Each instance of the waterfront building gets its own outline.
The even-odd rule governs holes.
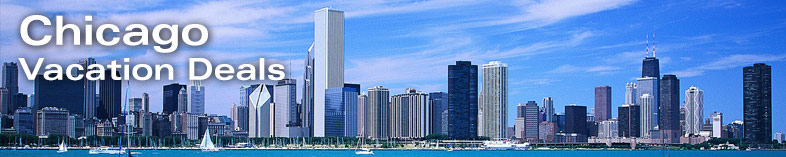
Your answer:
[[[638,105],[640,105],[641,109],[641,118],[642,122],[641,129],[641,136],[650,136],[649,130],[653,130],[658,126],[658,122],[659,98],[659,82],[658,77],[645,77],[643,78],[638,78],[636,91],[637,96],[640,100]],[[646,103],[644,99],[646,96],[647,98]]]
[[[149,110],[150,105],[149,98],[149,94],[147,93],[143,93],[142,100],[142,110],[145,112],[151,112],[150,108]]]
[[[784,140],[786,137],[784,134],[785,133],[780,132],[776,132],[774,135],[774,141],[776,141],[781,144],[783,144],[785,141]]]
[[[541,121],[538,126],[538,132],[539,134],[538,138],[539,142],[548,143],[552,142],[554,139],[554,134],[557,133],[557,127],[555,123],[546,121]]]
[[[2,84],[0,84],[0,87],[5,89],[6,91],[1,94],[0,95],[4,100],[0,100],[0,113],[7,115],[12,115],[16,108],[21,107],[17,101],[16,96],[19,92],[18,81],[18,65],[14,62],[4,62],[2,69]]]
[[[612,115],[610,114],[612,114],[611,109],[612,111],[611,103],[612,105],[611,94],[611,87],[609,86],[597,86],[599,87],[595,87],[595,107],[594,105],[595,122],[600,122],[605,121],[611,119]]]
[[[189,113],[188,110],[188,93],[186,89],[187,88],[181,88],[178,94],[178,108],[177,112],[184,113]]]
[[[428,104],[427,94],[419,92],[410,88],[405,90],[405,93],[392,96],[390,106],[391,109],[390,114],[390,133],[391,138],[404,139],[413,139],[422,138],[428,135],[432,131],[427,127],[432,125],[430,124],[431,112],[431,108]]]
[[[231,110],[231,115],[230,115],[234,125],[232,129],[234,130],[241,131],[247,131],[248,127],[248,116],[249,112],[248,110],[248,106],[233,104]]]
[[[324,136],[327,137],[355,137],[358,135],[357,130],[357,98],[359,85],[355,86],[344,85],[346,86],[339,88],[330,88],[325,90],[325,117],[323,117],[325,121]]]
[[[68,135],[68,127],[69,111],[65,109],[61,108],[51,107],[44,107],[36,112],[36,135],[42,136],[55,135]]]
[[[598,133],[597,137],[600,138],[615,138],[619,137],[618,131],[619,125],[618,126],[618,121],[614,119],[609,120],[603,121],[598,124]]]
[[[640,137],[640,133],[641,131],[640,126],[641,122],[640,117],[641,116],[640,111],[640,105],[632,105],[626,104],[618,107],[618,133],[619,137],[627,137],[631,138]]]
[[[85,70],[78,70],[78,74],[86,75],[81,80],[83,85],[83,101],[84,117],[91,118],[96,116],[96,105],[97,105],[95,101],[96,97],[97,84],[95,80],[89,80],[86,76],[87,71],[94,70],[100,70],[95,67],[91,69],[87,69],[89,66],[97,63],[93,57],[83,59],[78,62],[79,65],[85,68]],[[97,75],[92,75],[95,76]]]
[[[722,130],[723,120],[722,113],[716,112],[712,112],[714,113],[710,113],[711,122],[712,126],[712,137],[719,138],[723,137],[722,136]]]
[[[262,137],[272,137],[274,132],[273,119],[274,121],[274,110],[273,105],[274,101],[274,97],[273,85],[260,85],[250,94],[249,99],[249,126],[248,133],[249,137],[255,138]]]
[[[74,81],[66,79],[49,81],[45,79],[43,75],[38,75],[35,80],[35,104],[33,108],[34,112],[40,110],[46,107],[54,107],[67,110],[73,114],[83,114],[84,109],[83,96],[83,81]],[[105,112],[100,112],[106,117],[108,117]],[[100,106],[99,109],[103,109]],[[102,111],[106,110],[98,110]]]
[[[13,127],[19,135],[20,134],[28,134],[32,135],[35,134],[36,129],[35,116],[33,110],[29,107],[18,107],[14,113],[13,126]]]
[[[278,83],[274,88],[274,92],[275,118],[274,124],[276,137],[302,137],[301,133],[292,134],[298,129],[293,129],[301,127],[299,113],[299,107],[297,103],[296,79],[283,79],[278,81]]]
[[[448,65],[448,93],[449,97],[448,116],[448,136],[457,139],[475,139],[478,135],[477,131],[478,129],[478,80],[477,65],[472,65],[470,61],[456,61],[456,65]]]
[[[657,116],[653,117],[654,111],[653,112],[654,109],[650,106],[654,106],[655,98],[654,99],[652,95],[647,94],[643,94],[640,98],[640,104],[641,102],[640,109],[640,129],[639,134],[640,132],[640,137],[649,137],[650,135],[650,131],[654,129],[657,124],[658,123],[652,123],[654,122],[653,118],[657,118]]]
[[[533,143],[538,141],[539,134],[538,131],[539,131],[538,127],[540,120],[541,122],[539,115],[539,108],[536,102],[534,101],[527,101],[529,102],[525,105],[524,106],[524,111],[522,116],[524,119],[524,124],[522,136],[525,140],[530,142]]]
[[[141,98],[130,98],[128,100],[126,108],[127,108],[129,112],[141,112],[143,108],[143,99]]]
[[[322,137],[326,136],[325,103],[326,89],[335,88],[342,88],[344,83],[344,12],[330,8],[323,8],[314,12],[315,27],[314,40],[314,46],[313,48],[315,57],[314,66],[314,100],[313,115],[314,119],[312,128],[314,137]]]
[[[625,104],[633,105],[634,104],[638,104],[637,101],[639,97],[637,95],[637,87],[635,83],[628,83],[626,84],[625,99]]]
[[[314,63],[314,43],[312,42],[308,49],[306,57],[304,60],[304,66],[303,85],[301,104],[301,109],[300,116],[302,127],[307,130],[304,136],[311,137],[313,136],[313,123],[314,119],[313,115],[314,105]]]
[[[389,90],[381,86],[376,86],[367,90],[368,98],[366,109],[366,127],[364,136],[369,137],[373,139],[379,139],[384,140],[389,138],[390,126],[389,115],[390,117],[389,100]]]
[[[118,116],[121,114],[122,104],[124,98],[121,97],[122,89],[122,80],[115,80],[108,76],[107,79],[99,81],[99,97],[98,97],[100,101],[97,105],[96,116],[100,119],[110,119]],[[106,70],[104,75],[108,75],[112,74],[111,70]],[[117,76],[121,76],[119,71],[114,74]],[[82,114],[79,112],[73,112],[77,114]]]
[[[508,92],[507,65],[498,61],[493,61],[482,65],[482,94],[480,105],[482,106],[483,110],[482,120],[478,120],[484,124],[481,127],[481,131],[484,136],[492,138],[505,138],[507,121],[507,105],[508,101],[507,96]]]
[[[763,63],[758,63],[751,66],[747,66],[743,68],[743,106],[744,132],[745,141],[751,143],[771,143],[772,123],[772,92],[771,67]]]

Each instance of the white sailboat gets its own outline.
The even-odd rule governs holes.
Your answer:
[[[356,149],[355,154],[358,155],[374,155],[374,152],[370,149],[366,148],[362,148],[359,150]],[[360,143],[358,147],[359,148],[363,145],[364,145],[365,142],[364,141],[365,138],[360,138],[362,139],[358,139],[363,141],[358,143]]]
[[[199,147],[204,152],[218,152],[219,150],[219,149],[215,147],[211,139],[209,133],[210,135],[209,129],[206,129],[205,134]]]
[[[59,148],[57,152],[58,153],[64,153],[68,151],[66,146],[65,145],[64,141],[61,141],[61,145],[60,143]]]

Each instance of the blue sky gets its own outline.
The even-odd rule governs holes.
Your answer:
[[[539,102],[545,96],[553,97],[557,111],[562,113],[564,105],[575,104],[593,107],[594,86],[607,85],[612,87],[614,115],[617,107],[624,102],[624,86],[640,75],[641,60],[645,55],[645,35],[654,33],[657,57],[661,59],[661,74],[678,74],[683,92],[693,84],[705,91],[705,115],[715,111],[724,113],[724,123],[742,119],[742,67],[758,62],[763,62],[773,66],[773,131],[786,132],[786,125],[778,123],[786,120],[785,78],[786,44],[786,3],[778,1],[688,0],[671,1],[601,0],[483,1],[311,1],[301,2],[279,1],[208,1],[189,3],[165,1],[120,1],[109,3],[98,1],[58,2],[37,1],[33,2],[3,0],[0,6],[0,62],[15,61],[18,57],[32,58],[45,57],[53,63],[74,63],[80,58],[95,57],[102,63],[129,56],[134,63],[160,64],[165,63],[176,65],[178,83],[186,83],[187,57],[209,57],[213,63],[252,63],[262,57],[286,64],[292,76],[302,82],[303,64],[306,50],[313,39],[313,10],[328,6],[345,11],[345,77],[347,82],[360,83],[364,88],[380,85],[390,88],[392,94],[403,93],[405,88],[415,88],[424,92],[447,91],[447,66],[458,60],[469,60],[478,65],[494,61],[501,61],[509,65],[509,111],[513,113],[516,104],[532,100]],[[83,15],[94,15],[93,25],[112,23],[123,27],[130,23],[142,23],[151,28],[160,23],[182,24],[201,23],[210,29],[210,41],[204,46],[193,48],[183,46],[170,55],[153,52],[151,46],[138,47],[66,46],[33,48],[21,42],[18,30],[21,19],[31,14],[62,15],[81,26]],[[231,103],[239,103],[239,86],[258,82],[222,81],[210,80],[205,82],[207,89],[207,113],[228,114]],[[161,86],[174,81],[132,81],[131,97],[140,97],[142,92],[151,93],[152,111],[161,111]],[[33,93],[33,82],[20,80],[21,92]],[[39,32],[49,32],[52,28],[42,28]]]

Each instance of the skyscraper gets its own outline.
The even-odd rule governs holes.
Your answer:
[[[181,88],[178,94],[178,107],[177,112],[182,113],[188,113],[188,93],[186,89],[187,88]]]
[[[370,137],[374,139],[389,139],[389,122],[390,124],[389,117],[389,90],[381,86],[376,86],[367,90],[368,98],[366,109],[366,122],[365,126],[368,127],[364,130],[366,131],[365,136]]]
[[[233,129],[239,131],[248,131],[248,116],[249,112],[248,110],[248,106],[233,104],[231,110],[231,118],[233,122],[235,125]]]
[[[44,107],[36,112],[36,135],[42,136],[53,135],[67,135],[67,124],[69,115],[69,111],[65,109],[61,108],[53,107]]]
[[[96,81],[87,79],[87,77],[83,77],[81,81],[83,82],[83,92],[84,100],[83,98],[84,110],[84,117],[89,118],[96,117],[96,102],[94,101],[96,98],[96,94],[97,86]],[[79,61],[79,64],[87,70],[81,70],[77,73],[84,75],[87,75],[87,71],[96,70],[100,70],[97,68],[87,69],[91,65],[96,64],[96,59],[92,58],[87,58]]]
[[[743,108],[744,130],[744,135],[746,142],[753,143],[770,143],[772,138],[772,100],[771,67],[763,63],[758,63],[751,66],[747,66],[743,68]]]
[[[304,70],[303,81],[304,81],[302,94],[300,119],[303,127],[308,131],[305,136],[309,137],[313,136],[313,120],[314,100],[314,57],[313,59],[314,53],[313,49],[315,44],[312,42],[308,49],[306,57],[304,61]]]
[[[703,125],[702,121],[703,115],[704,110],[703,109],[704,102],[703,101],[703,90],[700,90],[698,87],[692,86],[687,90],[685,92],[685,129],[685,135],[698,135],[701,130]]]
[[[358,112],[357,116],[358,120],[357,123],[358,127],[358,131],[359,137],[366,137],[365,132],[366,125],[365,127],[366,121],[366,109],[368,98],[368,96],[366,95],[358,95],[357,99],[358,103],[358,106],[357,110]]]
[[[18,68],[16,63],[12,62],[7,62],[3,64],[2,75],[2,85],[1,87],[6,89],[7,93],[1,97],[7,100],[0,101],[0,107],[2,107],[2,114],[12,115],[16,108],[20,107],[17,102],[16,97],[19,91],[18,84]]]
[[[447,135],[447,130],[448,104],[449,106],[448,99],[448,94],[444,92],[433,92],[429,94],[429,104],[431,105],[432,117],[432,134],[440,134]]]
[[[618,121],[613,119],[609,120],[603,121],[598,124],[598,136],[596,137],[603,138],[614,138],[618,137]]]
[[[128,98],[126,105],[127,103],[126,109],[131,112],[138,112],[142,111],[143,103],[143,102],[142,98],[130,98],[129,100]]]
[[[658,115],[659,119],[658,122],[659,129],[662,135],[662,138],[666,139],[666,142],[675,143],[679,143],[679,137],[681,136],[680,119],[679,113],[680,109],[680,84],[679,80],[676,75],[672,75],[666,74],[660,81],[660,102]]]
[[[611,94],[611,87],[609,86],[597,86],[599,87],[595,87],[595,104],[594,109],[595,117],[595,122],[600,122],[605,121],[609,119],[611,119],[612,110],[611,103],[612,105]]]
[[[191,80],[189,84],[188,95],[188,102],[187,109],[188,107],[188,112],[192,114],[204,114],[205,112],[205,88],[202,84],[202,81],[196,80]]]
[[[543,100],[544,112],[545,118],[543,119],[544,121],[553,122],[553,117],[555,113],[555,110],[553,106],[553,101],[552,97],[544,97]]]
[[[448,136],[458,139],[473,139],[477,137],[478,111],[478,104],[477,69],[478,71],[477,65],[472,65],[470,61],[457,61],[455,65],[449,65],[448,70],[448,93],[449,97],[448,116]]]
[[[648,130],[645,132],[640,132],[644,135],[649,135],[649,130],[653,130],[658,124],[659,100],[659,79],[655,77],[645,77],[643,78],[638,78],[637,83],[636,94],[639,99],[643,98],[645,94],[650,96],[652,98],[647,100],[651,102],[645,102],[642,100],[638,102],[641,108],[642,113],[641,120],[649,120],[646,123],[642,122],[642,130]]]
[[[169,85],[165,85],[163,88],[163,104],[162,102],[163,108],[163,112],[169,114],[178,110],[178,105],[180,90],[186,88],[186,85],[184,85],[176,83],[173,83]],[[174,123],[176,122],[171,122]]]
[[[721,138],[722,132],[721,134],[723,122],[722,113],[716,112],[712,112],[714,113],[710,113],[710,117],[712,121],[712,137],[719,138]]]
[[[83,97],[83,81],[74,81],[66,79],[49,81],[44,79],[43,75],[38,75],[35,80],[35,105],[33,108],[33,112],[40,110],[45,107],[54,107],[69,110],[73,114],[77,114],[82,115],[84,110]]]
[[[507,93],[508,88],[507,69],[507,65],[498,61],[493,61],[483,65],[482,66],[483,77],[482,82],[482,97],[480,105],[482,105],[484,110],[483,119],[484,124],[481,129],[484,136],[492,138],[505,138],[507,122]]]
[[[639,96],[637,94],[637,87],[635,83],[627,83],[626,85],[625,100],[625,104],[633,105],[634,104],[638,104],[637,101],[639,98]]]
[[[586,137],[588,137],[587,120],[587,106],[578,106],[574,104],[569,105],[565,107],[565,133],[575,133],[580,135],[577,137],[577,141],[581,142],[582,141],[586,141]]]
[[[641,114],[640,113],[640,105],[630,105],[626,104],[619,107],[618,110],[618,133],[619,137],[640,137],[641,128],[640,127],[641,120],[640,119]]]
[[[274,113],[272,113],[274,110],[273,106],[274,100],[274,93],[272,85],[261,85],[254,89],[251,93],[249,97],[249,126],[248,133],[249,137],[272,137],[274,134]]]
[[[325,117],[323,117],[325,120],[325,137],[357,137],[357,98],[358,95],[356,87],[345,86],[340,88],[330,88],[325,90]]]
[[[413,139],[422,138],[428,135],[431,131],[431,120],[430,122],[432,112],[428,102],[427,95],[410,88],[406,90],[404,94],[394,95],[391,99],[391,119],[391,137],[396,138]]]
[[[110,77],[112,73],[111,70],[106,70],[105,73],[107,75],[107,79],[99,81],[99,96],[100,102],[97,108],[96,114],[99,119],[110,119],[113,117],[118,116],[121,112],[123,98],[121,97],[122,85],[122,80],[115,80]],[[115,71],[117,76],[121,76],[119,71]],[[80,112],[69,110],[73,112],[80,113]]]
[[[344,12],[328,8],[323,8],[314,12],[315,23],[314,46],[315,61],[314,62],[314,106],[313,115],[314,119],[313,124],[313,136],[318,137],[325,137],[325,93],[326,89],[335,88],[342,88],[344,81]]]
[[[296,80],[287,78],[278,81],[277,85],[274,86],[274,94],[273,98],[274,106],[274,131],[275,137],[301,137],[303,132],[299,132],[300,130],[299,112],[296,96],[297,98],[296,85]]]
[[[643,59],[642,64],[642,78],[649,77],[654,77],[660,79],[659,62],[659,61],[654,55],[654,51],[652,57],[648,56]]]
[[[655,101],[654,100],[653,96],[648,94],[643,94],[640,98],[640,104],[641,102],[640,109],[640,137],[649,137],[650,135],[650,131],[654,129],[657,124],[656,122],[655,124],[653,118],[657,118],[657,116],[652,116],[654,111],[651,106],[652,106]]]
[[[143,93],[142,102],[142,107],[143,105],[142,109],[146,112],[152,112],[149,109],[150,104],[149,101],[149,94],[147,93]]]
[[[539,108],[536,102],[534,101],[528,101],[528,102],[524,107],[524,115],[522,115],[524,119],[524,125],[523,129],[522,138],[529,142],[537,142],[538,140],[539,134],[538,130],[539,131],[538,127],[541,120],[539,118]]]

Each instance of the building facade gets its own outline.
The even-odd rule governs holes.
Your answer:
[[[178,106],[180,90],[186,88],[186,85],[179,84],[175,83],[169,85],[165,85],[163,88],[163,99],[162,105],[163,103],[162,111],[167,114],[170,114],[174,112],[178,111]]]
[[[508,92],[507,65],[498,61],[493,61],[486,64],[482,65],[482,97],[479,105],[483,105],[483,115],[482,119],[483,125],[481,129],[483,135],[492,138],[505,138],[507,121],[507,105],[508,101],[507,97]]]
[[[366,109],[366,122],[365,126],[368,127],[364,130],[366,131],[365,136],[374,139],[389,139],[390,126],[389,115],[390,115],[389,102],[389,90],[381,86],[375,86],[367,90],[368,98]]]
[[[685,120],[685,135],[698,135],[703,125],[702,120],[704,116],[703,113],[704,111],[703,90],[700,90],[698,87],[692,86],[687,90],[685,92],[685,117],[684,122]]]
[[[188,102],[187,109],[188,107],[188,112],[192,114],[204,114],[205,112],[205,88],[200,80],[191,80],[189,84],[188,95]]]
[[[477,131],[478,131],[478,81],[477,65],[472,65],[470,61],[457,61],[455,65],[449,65],[448,70],[448,93],[449,97],[448,116],[448,136],[458,139],[475,139],[478,135]]]
[[[316,137],[324,137],[326,133],[325,130],[326,124],[325,119],[325,93],[326,89],[335,88],[342,88],[344,83],[344,12],[328,8],[323,8],[314,12],[315,23],[314,44],[315,59],[314,64],[314,107],[313,112],[314,116],[313,127],[313,135]]]
[[[772,130],[772,101],[771,66],[761,63],[757,63],[743,68],[743,108],[744,130],[744,137],[746,142],[753,143],[770,143],[772,138],[771,134]]]
[[[391,123],[390,124],[391,138],[406,139],[416,139],[426,137],[432,130],[427,126],[431,126],[431,108],[428,102],[428,94],[422,93],[410,88],[405,90],[406,93],[392,96],[390,106],[391,107],[390,116]]]
[[[674,75],[668,75],[664,75],[660,82],[660,102],[658,114],[658,126],[661,133],[661,137],[667,141],[665,142],[675,143],[679,143],[679,138],[681,135],[680,118],[679,114],[681,101],[680,100],[680,80]]]
[[[429,103],[432,107],[431,112],[432,110],[432,123],[431,121],[432,134],[440,134],[447,135],[447,129],[448,125],[447,121],[448,115],[448,94],[444,92],[433,92],[429,94]]]
[[[612,114],[611,109],[612,111],[611,103],[612,105],[611,94],[611,87],[609,86],[597,86],[599,87],[595,87],[595,107],[594,105],[595,122],[600,122],[605,121],[611,119],[612,115],[610,114]]]

